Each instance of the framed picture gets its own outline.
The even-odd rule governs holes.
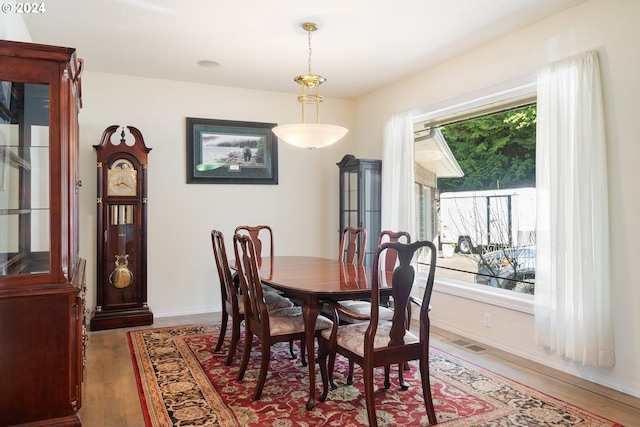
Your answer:
[[[187,183],[248,184],[278,184],[277,139],[272,130],[277,124],[252,122],[191,118],[186,118],[187,167]]]

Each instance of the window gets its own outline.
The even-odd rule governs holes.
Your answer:
[[[437,183],[436,175],[432,172],[417,164],[415,172],[415,194],[416,200],[415,204],[416,212],[416,218],[421,218],[418,223],[417,240],[428,240],[433,241],[437,235],[436,206],[434,194]]]
[[[535,289],[535,125],[536,121],[535,84],[528,83],[506,90],[497,90],[494,95],[479,96],[466,101],[450,102],[451,106],[439,105],[423,108],[425,112],[416,126],[416,201],[420,238],[424,238],[422,230],[431,230],[439,243],[440,251],[438,261],[437,276],[438,282],[446,282],[499,295],[531,295]],[[441,134],[450,152],[438,160],[445,163],[447,155],[459,168],[458,174],[440,170],[437,174],[437,185],[430,188],[419,182],[421,165],[418,142],[423,135],[433,135],[435,129]],[[433,210],[422,209],[427,205],[428,191],[433,192]]]

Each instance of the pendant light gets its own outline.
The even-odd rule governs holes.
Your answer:
[[[295,76],[294,81],[301,86],[301,94],[297,99],[302,105],[302,123],[277,126],[273,130],[277,137],[287,143],[294,146],[304,148],[320,148],[333,144],[342,138],[348,131],[346,128],[334,125],[319,123],[319,105],[323,101],[323,97],[319,93],[319,85],[326,81],[324,77],[317,75],[311,73],[311,33],[317,30],[318,26],[314,23],[308,22],[301,25],[302,29],[308,32],[308,73],[303,75]],[[315,105],[316,111],[316,116],[315,123],[306,123],[306,105]]]

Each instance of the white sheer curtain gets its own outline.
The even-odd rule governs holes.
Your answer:
[[[382,209],[381,220],[382,230],[407,231],[411,234],[413,240],[415,240],[416,232],[415,212],[414,175],[414,146],[412,113],[410,111],[393,115],[384,125],[382,168]]]
[[[537,141],[536,178],[538,191],[537,216],[538,220],[536,241],[537,247],[535,305],[536,338],[538,345],[543,345],[559,355],[590,366],[610,366],[616,363],[611,315],[607,177],[604,123],[599,67],[597,52],[591,51],[551,64],[540,74],[538,81],[537,116]]]

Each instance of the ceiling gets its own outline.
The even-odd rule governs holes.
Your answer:
[[[328,79],[320,92],[327,97],[353,99],[425,68],[585,1],[578,0],[324,0],[311,2],[294,0],[58,0],[45,3],[46,10],[43,14],[22,14],[34,42],[73,47],[85,61],[86,70],[92,71],[263,90],[297,93],[299,89],[292,77],[308,72],[307,34],[300,26],[304,21],[316,22],[320,28],[312,34],[311,71]],[[197,64],[203,60],[218,62],[219,66],[205,67]]]

